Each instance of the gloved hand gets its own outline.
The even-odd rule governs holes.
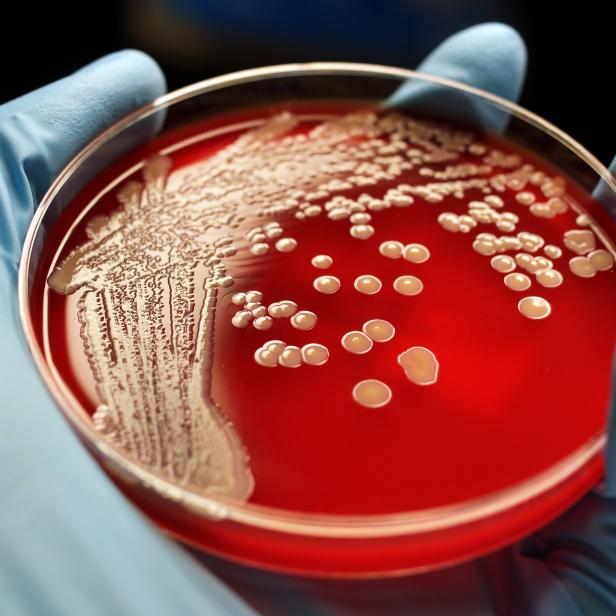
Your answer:
[[[0,615],[55,615],[63,616],[130,615],[253,614],[252,610],[175,544],[161,535],[127,502],[88,455],[56,408],[35,370],[21,333],[17,309],[16,276],[21,246],[34,209],[58,172],[87,142],[120,117],[165,92],[165,81],[158,66],[141,52],[125,51],[103,58],[67,78],[0,107],[0,378],[2,382],[2,402],[0,412]]]
[[[21,335],[16,306],[16,272],[21,244],[35,206],[56,174],[87,141],[120,116],[164,92],[164,81],[157,66],[141,53],[127,52],[111,55],[64,80],[0,107],[0,310],[0,372],[4,382],[0,434],[0,613],[15,614],[241,614],[250,612],[243,603],[169,541],[160,535],[125,501],[83,449],[55,408],[33,367]],[[528,545],[510,550],[511,580],[521,580],[519,591],[510,596],[526,596],[523,614],[616,614],[616,590],[611,576],[616,569],[616,457],[612,451],[606,493],[590,495],[564,518],[540,535],[546,539],[529,552]],[[490,24],[468,30],[443,43],[419,69],[482,87],[509,98],[518,97],[526,61],[524,47],[516,33],[505,26]],[[297,596],[289,606],[302,606],[302,613],[318,613]]]

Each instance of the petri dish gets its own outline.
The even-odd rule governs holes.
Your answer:
[[[79,153],[57,178],[37,209],[24,246],[19,275],[19,304],[25,335],[40,373],[75,432],[121,490],[167,534],[189,545],[246,565],[302,575],[329,577],[382,577],[430,570],[467,560],[511,543],[549,522],[595,485],[602,475],[612,354],[616,337],[614,178],[589,152],[555,127],[516,105],[462,84],[398,68],[358,64],[316,63],[253,69],[205,81],[164,96],[110,127]]]

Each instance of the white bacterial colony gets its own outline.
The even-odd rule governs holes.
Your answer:
[[[315,268],[322,269],[327,269],[332,266],[333,260],[330,256],[326,255],[317,255],[311,259],[311,263]]]
[[[491,256],[491,267],[504,275],[504,284],[513,291],[524,291],[532,287],[532,281],[527,274],[534,275],[536,283],[545,288],[556,288],[563,284],[564,278],[561,272],[555,269],[552,260],[562,257],[562,250],[559,246],[547,245],[540,235],[526,231],[521,231],[514,235],[497,235],[485,232],[479,233],[473,242],[473,249],[481,255]],[[591,278],[599,271],[611,270],[615,259],[611,252],[602,248],[596,251],[596,236],[591,229],[573,229],[564,233],[563,246],[578,255],[569,259],[569,268],[572,273],[583,278]],[[486,197],[483,204],[472,200],[468,205],[468,213],[459,216],[449,212],[438,215],[438,223],[447,231],[467,233],[481,223],[493,223],[499,230],[514,231],[519,218],[513,214],[505,220],[512,223],[510,227],[500,226],[504,215],[495,211],[493,207],[502,207],[503,201],[499,203]],[[516,196],[516,200],[523,205],[528,205],[532,214],[540,218],[552,218],[569,210],[569,206],[563,198],[565,183],[562,178],[550,179],[540,172],[535,179],[526,173],[527,180],[541,187],[545,194],[552,197],[544,203],[536,203],[534,193],[520,191]],[[518,304],[518,310],[524,316],[531,319],[541,319],[550,315],[552,309],[547,299],[534,296],[521,300]],[[578,225],[590,226],[590,220],[585,214],[575,218]],[[528,252],[518,252],[514,257],[502,253],[523,250]],[[536,254],[542,247],[546,256]],[[514,272],[518,266],[527,273]],[[522,181],[518,186],[524,186]]]
[[[595,250],[596,246],[595,234],[590,230],[581,230],[575,229],[565,232],[563,239],[564,246],[573,252],[579,255],[583,255]]]
[[[518,216],[511,212],[503,212],[498,210],[503,207],[504,203],[500,197],[493,195],[489,195],[481,201],[470,201],[467,206],[467,214],[457,215],[451,212],[445,212],[440,214],[437,219],[440,225],[445,229],[452,232],[468,233],[479,224],[494,224],[499,231],[508,232],[514,231],[519,220]]]
[[[354,354],[364,354],[371,350],[373,345],[372,339],[363,332],[355,330],[345,333],[341,340],[342,347],[347,351]]]
[[[591,251],[591,253],[587,256],[589,260],[596,271],[609,271],[613,267],[614,263],[614,258],[612,254],[606,250],[602,249]]]
[[[546,318],[551,313],[551,306],[545,299],[535,296],[529,296],[522,299],[518,304],[519,311],[527,318],[536,320]]]
[[[591,224],[591,220],[589,216],[585,214],[580,214],[576,219],[576,225],[581,226],[590,226]]]
[[[291,324],[295,329],[308,331],[314,329],[317,323],[317,315],[313,312],[306,310],[298,310],[298,306],[294,301],[288,300],[275,301],[266,306],[262,303],[263,293],[255,290],[251,291],[235,293],[232,297],[232,303],[240,308],[231,319],[232,325],[239,328],[246,328],[251,322],[255,329],[266,330],[273,326],[276,319],[289,319]]]
[[[382,284],[380,280],[376,277],[372,275],[361,275],[356,278],[354,282],[354,288],[359,292],[366,295],[372,295],[377,293],[382,289]]]
[[[317,366],[323,365],[328,361],[329,355],[328,349],[323,345],[316,343],[310,343],[305,345],[300,348],[293,345],[288,345],[279,340],[270,340],[256,350],[254,356],[256,362],[260,365],[266,367],[274,367],[278,366],[286,368],[297,368],[302,365]]]
[[[413,243],[405,245],[402,242],[394,240],[388,240],[380,244],[379,249],[379,253],[383,256],[389,259],[398,259],[403,258],[412,263],[418,264],[427,261],[430,257],[430,250],[425,246],[418,243]],[[403,275],[396,278],[393,282],[393,287],[396,292],[402,295],[411,296],[419,294],[423,289],[423,283],[418,277],[411,275]]]
[[[408,379],[412,382],[418,385],[430,385],[436,383],[438,378],[439,364],[435,356],[430,350],[420,346],[416,346],[408,349],[398,356],[398,362],[404,371]]]
[[[561,273],[557,270],[550,268],[536,273],[535,280],[542,286],[548,288],[553,288],[557,287],[561,285],[563,281],[563,277]]]
[[[532,287],[532,281],[528,274],[534,275],[536,283],[546,289],[560,287],[564,281],[564,275],[554,268],[553,259],[559,259],[563,253],[562,247],[551,244],[546,245],[544,239],[538,234],[523,230],[513,234],[519,222],[519,216],[513,212],[503,212],[504,202],[498,195],[489,194],[481,201],[474,200],[467,203],[466,213],[443,212],[438,215],[437,221],[443,229],[455,233],[469,233],[480,225],[490,224],[510,235],[500,235],[482,231],[474,237],[472,248],[481,255],[492,257],[490,263],[493,269],[504,275],[504,284],[513,291],[523,291]],[[508,191],[514,192],[516,202],[527,208],[534,217],[551,219],[570,211],[565,179],[559,176],[551,177],[529,164],[525,164],[512,171],[491,177],[489,182],[492,190],[501,193]],[[591,278],[599,271],[609,271],[614,265],[614,254],[607,247],[596,250],[597,238],[593,229],[571,229],[564,234],[562,246],[578,255],[569,259],[569,270],[580,278]],[[531,296],[518,302],[518,310],[522,315],[532,319],[546,318],[551,312],[551,307],[547,299]],[[592,227],[592,220],[585,214],[580,214],[575,218],[577,226]],[[544,199],[540,201],[530,187],[542,193]],[[484,162],[495,161],[492,154],[483,158]],[[513,167],[521,163],[512,158],[509,162]],[[545,256],[535,254],[543,248]],[[527,273],[515,272],[518,267]],[[517,252],[515,256],[502,253]]]
[[[403,258],[412,263],[422,263],[428,260],[430,256],[430,252],[424,245],[420,244],[410,244],[405,246],[402,252]]]
[[[365,335],[369,337],[372,341],[380,343],[389,341],[395,336],[395,329],[393,325],[387,321],[382,319],[373,319],[364,323],[362,330]]]
[[[314,280],[313,285],[316,290],[321,293],[328,295],[335,293],[340,289],[341,283],[337,277],[328,275],[323,275],[325,276],[320,276]]]
[[[418,243],[413,243],[405,245],[398,241],[390,240],[381,243],[379,247],[379,251],[381,255],[390,259],[396,259],[403,258],[412,263],[418,264],[427,261],[430,257],[430,250],[425,246]]]
[[[276,249],[280,252],[287,253],[293,251],[297,246],[297,241],[292,238],[282,238],[277,240],[275,244]]]
[[[290,320],[293,327],[300,330],[313,330],[317,323],[317,317],[315,313],[308,311],[302,310],[293,315]]]
[[[395,334],[395,327],[387,321],[382,319],[371,319],[363,324],[362,331],[349,331],[342,336],[341,343],[343,349],[352,354],[363,355],[371,350],[374,342],[379,343],[384,343],[392,340]],[[369,408],[379,408],[389,403],[392,398],[392,392],[388,385],[378,379],[367,379],[356,384],[352,391],[352,397],[357,404]]]
[[[518,273],[508,273],[504,278],[504,282],[506,286],[512,290],[517,291],[523,291],[528,289],[532,285],[530,278],[524,274]]]
[[[401,242],[397,241],[386,241],[381,244],[379,248],[380,254],[388,258],[393,259],[398,259],[402,257],[404,246]]]
[[[254,290],[243,293],[237,293],[232,296],[232,303],[240,308],[233,316],[231,321],[234,326],[240,328],[245,328],[252,324],[255,329],[262,330],[266,330],[271,328],[273,324],[273,319],[268,314],[268,310],[266,306],[262,304],[263,293]]]
[[[505,210],[505,196],[539,220],[569,215],[574,208],[563,178],[539,171],[515,154],[506,154],[478,141],[471,131],[393,113],[381,116],[367,111],[323,121],[306,133],[294,132],[301,120],[290,113],[281,113],[242,135],[210,158],[173,171],[171,158],[157,155],[143,163],[142,181],[128,180],[117,193],[118,207],[111,215],[93,217],[87,228],[88,240],[68,255],[51,274],[48,285],[60,294],[78,293],[77,312],[81,338],[100,404],[93,420],[97,429],[130,457],[169,480],[238,499],[248,499],[254,487],[247,454],[236,431],[211,398],[214,315],[224,289],[235,290],[235,260],[284,258],[299,247],[286,223],[326,217],[354,239],[369,244],[378,239],[378,252],[386,259],[405,259],[409,268],[431,258],[427,246],[379,239],[379,213],[390,208],[435,207],[435,223],[450,233],[470,234],[472,250],[490,258],[491,267],[501,275],[523,277],[547,290],[563,284],[563,275],[552,265],[567,249],[570,272],[585,279],[612,269],[615,257],[610,246],[600,246],[596,224],[575,209],[579,228],[565,234],[562,247],[546,243],[541,235],[521,228],[518,213]],[[260,291],[233,292],[230,325],[263,336],[285,318],[295,330],[318,330],[317,315],[286,299],[266,304]],[[272,339],[256,349],[255,361],[263,367],[294,368],[325,365],[330,351],[318,342],[297,346]],[[375,318],[342,337],[344,351],[360,355],[395,336],[393,324]],[[423,386],[437,381],[439,365],[432,351],[414,345],[397,358],[410,382]],[[419,294],[424,283],[411,273],[386,281],[357,271],[356,290],[367,294],[379,292],[384,285],[407,297]],[[379,379],[367,379],[354,386],[352,398],[367,408],[381,408],[392,399],[391,389]],[[323,301],[341,289],[340,279],[328,273],[334,263],[332,257],[321,253],[310,260],[315,270],[329,270],[313,278],[314,293]],[[531,295],[518,301],[519,314],[531,319],[545,319],[552,310],[547,300]],[[438,204],[450,197],[460,202],[460,212],[438,212]],[[402,181],[402,175],[414,169],[423,180],[412,185]],[[358,188],[362,191],[356,199],[340,194]],[[460,162],[461,155],[476,156],[476,163]]]
[[[309,331],[315,328],[317,324],[317,315],[313,312],[306,310],[298,310],[298,305],[292,300],[283,300],[272,302],[266,307],[261,302],[264,296],[261,291],[236,292],[232,297],[232,303],[243,308],[250,307],[251,310],[240,310],[232,317],[231,322],[235,327],[247,327],[248,323],[238,321],[247,313],[246,319],[251,319],[255,311],[260,311],[259,316],[252,321],[254,328],[261,330],[270,329],[276,319],[288,319],[293,327],[298,330]],[[300,348],[293,345],[288,345],[279,340],[270,340],[256,350],[254,354],[255,362],[261,366],[268,367],[282,366],[288,368],[296,368],[303,364],[317,366],[325,364],[329,357],[329,352],[326,346],[316,343],[309,343]],[[260,321],[267,320],[267,326],[261,326]]]
[[[271,241],[282,236],[283,231],[279,223],[275,221],[273,221],[262,227],[256,226],[251,228],[243,235],[250,243],[250,253],[256,256],[260,256],[269,252]]]
[[[423,283],[418,277],[411,275],[405,275],[395,278],[393,285],[395,291],[402,295],[411,296],[419,294],[423,289]]]
[[[557,246],[548,244],[544,246],[543,250],[544,250],[545,255],[551,259],[559,259],[562,255],[562,249]]]
[[[515,262],[520,268],[531,274],[537,274],[553,268],[553,262],[549,259],[540,255],[534,256],[527,253],[517,253],[515,256]]]
[[[362,327],[362,331],[355,330],[345,333],[341,340],[342,347],[347,351],[354,354],[364,354],[371,350],[374,342],[381,343],[390,341],[395,336],[395,329],[393,325],[386,320],[378,319],[373,319],[364,323]]]
[[[358,404],[367,408],[380,408],[389,403],[392,398],[392,392],[388,385],[381,381],[374,379],[366,379],[356,384],[352,391],[352,397]]]
[[[273,318],[289,318],[293,316],[297,311],[298,307],[296,303],[290,300],[284,300],[270,303],[267,310],[269,315]]]
[[[572,273],[583,278],[590,278],[595,276],[595,275],[601,268],[596,267],[596,262],[602,260],[595,258],[594,263],[591,259],[592,254],[587,257],[585,256],[579,256],[571,258],[569,262],[569,268]]]
[[[507,255],[498,255],[491,258],[491,264],[492,268],[501,273],[508,273],[514,271],[516,268],[516,262],[511,256]]]
[[[365,224],[359,224],[351,226],[349,231],[351,236],[357,239],[366,240],[373,236],[375,231],[373,226]]]
[[[597,249],[596,244],[596,237],[592,230],[584,230],[575,229],[565,232],[563,241],[566,248],[578,255],[569,259],[569,269],[575,275],[584,278],[592,278],[600,271],[608,271],[614,266],[614,255],[607,250],[602,248]]]
[[[538,217],[547,218],[554,218],[556,215],[565,213],[568,209],[566,202],[562,199],[558,197],[554,197],[543,203],[533,203],[530,207],[531,213]]]

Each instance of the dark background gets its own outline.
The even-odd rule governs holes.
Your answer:
[[[341,60],[385,63],[413,68],[440,40],[464,27],[485,21],[505,21],[519,30],[529,49],[529,68],[521,104],[561,127],[608,164],[616,151],[616,138],[611,116],[616,101],[610,97],[615,78],[613,57],[615,32],[613,23],[604,12],[609,3],[588,2],[572,3],[575,9],[536,0],[532,1],[478,0],[286,0],[115,0],[78,2],[58,1],[54,2],[13,4],[11,18],[4,12],[0,42],[2,73],[0,103],[63,76],[105,53],[127,47],[141,48],[155,57],[167,76],[170,90],[223,72],[262,65],[310,60]]]

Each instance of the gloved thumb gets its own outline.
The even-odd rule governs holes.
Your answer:
[[[429,54],[418,67],[419,71],[458,81],[487,91],[514,102],[519,99],[525,76],[527,61],[527,54],[525,44],[518,32],[506,24],[498,23],[485,23],[468,28],[450,37]]]
[[[515,102],[520,95],[526,71],[527,55],[525,44],[516,30],[502,23],[485,23],[468,28],[448,38],[426,57],[417,70],[421,72],[461,82]],[[435,84],[409,79],[388,99],[386,106],[406,109],[431,114],[443,113],[443,117],[462,121],[478,128],[499,131],[503,130],[508,120],[508,113],[472,95]]]
[[[53,180],[74,155],[99,133],[126,114],[166,92],[166,82],[161,70],[153,59],[139,51],[127,50],[105,56],[67,77],[12,101],[0,107],[0,140],[3,152],[3,164],[0,172],[0,200],[0,231],[3,246],[14,256],[18,253],[35,205],[39,202]],[[10,200],[4,197],[12,195]]]

